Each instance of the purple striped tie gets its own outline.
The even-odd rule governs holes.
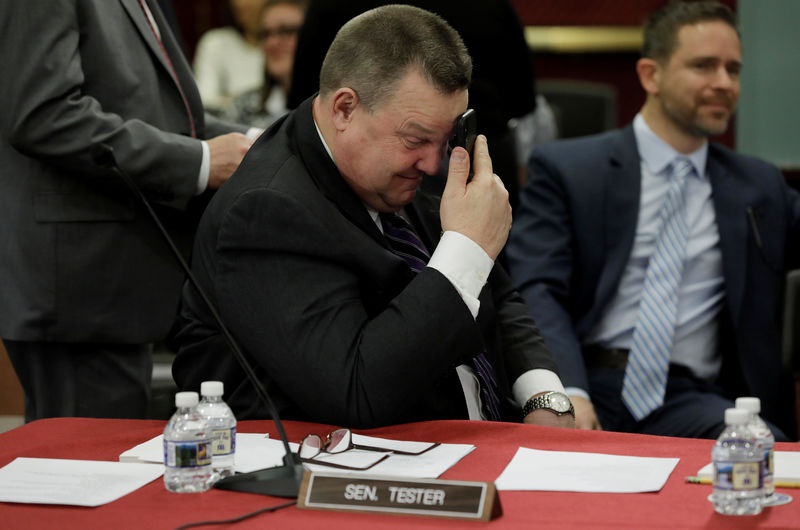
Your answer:
[[[395,213],[381,213],[380,216],[387,240],[394,253],[401,257],[416,274],[424,269],[430,257],[429,253],[411,225],[402,217]],[[497,382],[493,368],[483,352],[472,358],[472,363],[480,383],[480,391],[485,415],[487,419],[494,421],[500,421],[500,403],[497,390]]]

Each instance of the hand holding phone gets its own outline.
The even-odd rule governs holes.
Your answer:
[[[468,182],[472,179],[474,173],[473,168],[473,154],[474,146],[477,135],[477,120],[475,111],[472,109],[468,109],[457,118],[455,128],[454,135],[451,147],[455,147],[459,146],[465,148],[470,158],[470,168]]]
[[[496,259],[506,242],[511,224],[511,209],[508,199],[508,193],[499,177],[494,173],[486,139],[481,135],[476,135],[471,155],[474,162],[474,179],[468,183],[468,168],[472,168],[465,152],[460,151],[451,153],[448,170],[448,177],[442,196],[440,206],[440,216],[443,231],[453,231],[462,234],[481,247],[492,260]]]

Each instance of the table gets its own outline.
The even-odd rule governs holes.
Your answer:
[[[765,509],[759,516],[733,517],[716,514],[707,499],[711,486],[684,483],[685,476],[693,475],[709,461],[713,441],[603,432],[580,431],[507,423],[456,421],[432,421],[355,431],[364,434],[397,439],[474,444],[477,448],[444,474],[441,478],[475,481],[494,481],[521,446],[545,450],[578,451],[656,457],[680,457],[680,461],[661,492],[629,494],[500,491],[503,515],[488,523],[393,515],[301,510],[294,506],[221,528],[304,528],[393,529],[413,526],[418,529],[461,528],[605,529],[800,529],[800,490],[778,489],[796,498],[791,504]],[[166,491],[161,478],[114,502],[96,508],[0,503],[0,526],[7,528],[77,528],[88,529],[129,528],[166,529],[197,521],[232,518],[264,507],[284,503],[285,499],[213,489],[200,494],[176,494]],[[165,421],[59,418],[36,421],[0,435],[0,467],[20,456],[118,461],[118,454],[162,432]],[[291,441],[299,441],[309,433],[326,434],[336,426],[285,421],[285,429]],[[277,432],[272,421],[239,421],[238,432],[266,432],[277,438]],[[800,443],[777,443],[777,451],[800,451]]]

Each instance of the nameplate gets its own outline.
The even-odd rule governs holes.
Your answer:
[[[305,471],[296,506],[306,509],[365,512],[425,516],[483,521],[488,521],[500,515],[502,510],[494,483],[431,479],[411,479],[324,473]]]

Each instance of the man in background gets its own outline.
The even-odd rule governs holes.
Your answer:
[[[70,0],[57,2],[1,2],[0,7],[0,46],[4,51],[4,75],[0,81],[0,96],[5,108],[0,119],[0,209],[5,217],[0,230],[0,334],[26,394],[26,421],[50,416],[145,417],[152,366],[150,344],[166,337],[177,310],[183,274],[149,217],[109,165],[111,153],[120,169],[130,175],[152,203],[184,253],[188,256],[201,192],[218,188],[238,165],[251,142],[243,133],[246,129],[206,118],[189,68],[156,2],[140,0]]]
[[[754,395],[761,399],[763,416],[772,423],[777,440],[795,436],[793,390],[788,374],[783,373],[778,326],[785,270],[799,266],[800,196],[787,186],[780,171],[770,164],[709,142],[707,138],[725,132],[738,100],[742,53],[734,13],[716,2],[671,3],[651,16],[645,26],[643,52],[636,69],[647,99],[632,125],[608,133],[535,148],[529,162],[530,184],[525,188],[507,251],[511,274],[556,359],[575,406],[578,426],[665,435],[716,438],[724,427],[723,414],[737,396]]]

